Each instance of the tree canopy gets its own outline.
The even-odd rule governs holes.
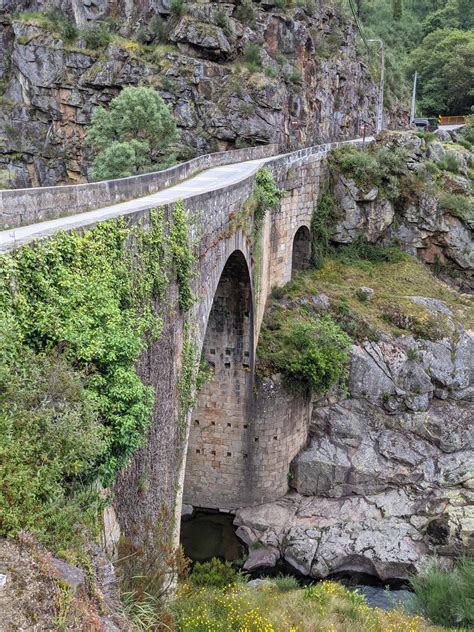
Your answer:
[[[470,0],[359,0],[357,4],[361,21],[368,38],[379,37],[385,41],[387,54],[387,100],[396,97],[408,97],[409,87],[414,71],[418,71],[418,106],[417,111],[418,115],[468,114],[474,102],[472,89],[474,68],[473,46],[474,30],[474,2]]]
[[[154,89],[145,87],[125,87],[119,95],[111,101],[109,109],[99,108],[94,112],[91,125],[87,133],[87,141],[95,152],[92,173],[94,179],[103,179],[125,177],[152,170],[169,165],[169,159],[164,161],[163,152],[178,139],[176,124],[168,106]]]
[[[474,103],[474,31],[464,31],[446,28],[434,31],[426,36],[420,46],[412,53],[410,63],[412,71],[417,70],[419,74],[421,90],[419,105],[423,113],[434,116],[441,113],[467,114]]]

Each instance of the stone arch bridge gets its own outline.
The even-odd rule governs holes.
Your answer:
[[[122,214],[146,219],[151,208],[162,207],[171,214],[176,201],[183,200],[192,221],[193,237],[198,244],[198,268],[193,290],[198,298],[191,317],[196,345],[213,367],[214,377],[203,389],[188,420],[188,431],[184,443],[180,438],[177,418],[179,361],[183,340],[183,321],[177,316],[168,318],[162,338],[145,352],[139,368],[143,380],[156,388],[158,394],[152,427],[146,445],[136,454],[130,467],[119,478],[113,511],[122,531],[134,538],[140,533],[147,517],[156,516],[164,503],[180,512],[182,500],[195,506],[231,509],[275,500],[287,492],[287,474],[291,460],[307,442],[308,406],[298,398],[282,403],[282,392],[274,382],[261,383],[256,394],[254,372],[255,350],[267,298],[272,288],[282,286],[309,263],[311,215],[327,171],[325,156],[337,143],[280,154],[274,145],[204,156],[164,172],[93,184],[0,192],[0,254],[36,239],[46,239],[59,230],[80,230]],[[279,211],[266,214],[261,234],[261,253],[257,264],[249,237],[235,219],[255,187],[255,174],[265,164],[284,193]]]

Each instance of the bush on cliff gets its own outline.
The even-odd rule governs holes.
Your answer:
[[[385,195],[388,199],[394,200],[400,196],[400,179],[407,171],[407,151],[402,148],[391,148],[375,144],[365,148],[357,147],[353,145],[345,145],[332,151],[329,156],[330,163],[334,170],[338,170],[346,177],[353,180],[362,190],[367,191],[375,187],[379,190],[379,194]]]
[[[289,389],[301,393],[311,392],[320,393],[328,391],[332,385],[345,377],[351,340],[330,317],[317,318],[309,316],[303,309],[286,310],[276,306],[262,326],[258,349],[259,373],[281,372]]]
[[[74,541],[85,523],[91,525],[98,505],[98,495],[85,484],[91,472],[91,465],[104,453],[105,443],[104,427],[100,423],[96,404],[84,385],[85,375],[71,367],[63,356],[56,353],[36,354],[21,345],[19,333],[4,314],[0,319],[2,334],[0,341],[0,460],[0,535],[16,535],[21,529],[33,532],[44,544],[55,547],[64,543]]]
[[[170,162],[169,155],[165,162],[164,153],[178,138],[176,123],[167,104],[154,89],[145,87],[125,87],[119,95],[111,101],[109,109],[99,108],[94,112],[91,126],[87,133],[87,141],[95,153],[92,171],[92,176],[95,180],[125,177],[168,166]]]

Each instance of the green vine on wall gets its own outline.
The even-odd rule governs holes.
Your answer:
[[[268,211],[275,211],[279,208],[281,197],[284,195],[285,191],[278,188],[274,180],[273,174],[267,167],[263,167],[256,173],[256,187],[248,203],[253,209],[252,257],[254,262],[253,269],[253,280],[255,293],[258,297],[261,266],[262,235],[265,218]]]
[[[186,214],[182,204],[177,204],[171,225],[166,230],[162,210],[154,210],[139,225],[131,225],[123,218],[108,221],[82,233],[59,233],[50,239],[24,247],[0,258],[0,450],[0,459],[4,465],[0,474],[0,535],[13,535],[25,527],[56,548],[63,541],[70,541],[87,512],[97,515],[98,502],[92,500],[90,490],[98,478],[106,487],[144,441],[150,424],[154,403],[154,390],[141,382],[136,366],[146,346],[160,337],[171,264],[175,271],[179,289],[179,307],[188,310],[194,299],[191,289],[193,263]],[[184,400],[191,401],[192,389],[188,388],[197,363],[189,331],[183,355],[182,391]]]
[[[187,214],[183,202],[179,201],[175,206],[173,216],[173,222],[170,230],[169,241],[169,246],[171,259],[176,275],[178,285],[179,295],[178,301],[180,309],[184,312],[188,311],[194,303],[194,296],[192,291],[191,282],[193,275],[193,267],[195,262],[195,258],[192,253],[189,234],[189,227]]]

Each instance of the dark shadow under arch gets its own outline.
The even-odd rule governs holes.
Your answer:
[[[310,232],[307,226],[301,226],[295,234],[293,241],[291,278],[293,278],[295,274],[309,268],[311,256],[311,239]]]
[[[253,362],[253,322],[252,291],[249,270],[243,253],[237,249],[228,259],[218,283],[208,321],[202,352],[202,356],[213,369],[213,377],[200,391],[191,419],[184,489],[184,502],[199,507],[226,507],[238,505],[245,497],[248,452],[247,441],[247,409],[252,386]]]

